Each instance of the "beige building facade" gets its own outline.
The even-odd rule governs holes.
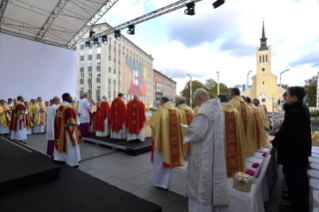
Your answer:
[[[280,87],[277,86],[277,76],[271,73],[271,46],[267,46],[267,39],[265,36],[264,23],[263,25],[261,43],[260,47],[256,49],[256,74],[251,78],[253,83],[252,87],[241,93],[240,95],[249,96],[252,100],[256,98],[259,100],[261,105],[266,105],[269,112],[272,112],[277,104],[277,100],[279,99],[280,93]],[[286,90],[281,87],[281,94],[283,94]],[[273,112],[278,112],[277,110]]]
[[[104,45],[100,36],[98,39],[100,44],[95,48],[92,41],[90,50],[86,49],[84,40],[77,45],[77,95],[78,99],[82,97],[85,92],[88,92],[94,101],[99,101],[104,95],[107,96],[109,102],[110,102],[117,97],[118,93],[123,93],[125,98],[128,100],[132,100],[134,95],[138,95],[140,100],[147,104],[152,105],[153,99],[153,60],[152,56],[148,54],[132,42],[126,36],[121,35],[121,39],[119,42],[112,34],[107,36],[108,44]],[[93,25],[93,31],[97,34],[113,27],[105,23],[101,24]],[[89,33],[83,37],[85,38],[89,37]]]

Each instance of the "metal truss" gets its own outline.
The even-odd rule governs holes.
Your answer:
[[[68,2],[70,0],[60,0],[57,5],[53,10],[49,17],[48,17],[46,21],[42,27],[41,29],[36,36],[36,40],[40,42],[42,41],[45,35],[48,31],[50,28],[52,24],[61,12],[65,6]]]
[[[79,32],[69,41],[68,46],[69,49],[74,49],[76,46],[77,42],[79,42],[83,37],[92,27],[94,25],[113,7],[119,0],[107,0],[104,5],[100,8],[99,12],[93,16],[89,22],[85,24]]]
[[[97,34],[95,34],[95,37],[99,37],[103,35],[108,35],[114,33],[115,30],[122,30],[126,28],[128,28],[129,25],[136,25],[155,18],[166,14],[182,8],[187,6],[185,5],[192,2],[195,3],[202,1],[203,0],[181,0],[161,8],[139,17],[119,25],[113,28]],[[87,41],[90,39],[88,38],[84,39]]]
[[[8,3],[10,1],[8,0],[2,0],[0,4],[0,24],[2,21],[2,19]]]

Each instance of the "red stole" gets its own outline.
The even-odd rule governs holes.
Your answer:
[[[127,109],[124,103],[121,98],[117,98],[113,100],[111,107],[111,111],[109,124],[113,132],[119,132],[122,128],[122,124],[125,122],[126,118]]]
[[[133,99],[135,100],[130,101],[127,106],[127,113],[126,122],[125,124],[128,129],[128,133],[134,134],[138,134],[143,127],[144,127],[144,123],[146,120],[145,112],[145,108],[143,102],[142,102],[137,99]]]
[[[24,105],[20,103],[16,103],[18,104],[15,104],[12,110],[11,119],[10,130],[15,131],[19,130],[20,128],[21,130],[21,124],[24,119],[19,119],[19,114],[23,114],[24,115],[26,111],[26,109]],[[19,123],[19,129],[17,129],[17,123]]]
[[[55,146],[57,150],[57,151],[66,153],[68,152],[67,148],[67,144],[66,133],[68,134],[72,144],[72,146],[79,144],[81,138],[79,134],[78,126],[76,121],[77,115],[74,109],[70,106],[61,106],[57,109],[56,114],[54,126],[55,140]],[[74,139],[73,134],[76,133],[76,136],[77,140]],[[69,125],[72,124],[72,128],[70,130]]]

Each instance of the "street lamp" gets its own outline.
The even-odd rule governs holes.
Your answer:
[[[219,89],[220,91],[219,86],[219,72],[217,70],[216,74],[217,72],[217,95],[219,95]]]
[[[287,69],[283,71],[280,73],[280,113],[281,115],[282,107],[282,103],[281,100],[282,102],[281,97],[282,97],[281,92],[282,89],[281,84],[281,75],[286,72],[290,70],[291,69]]]
[[[250,70],[247,75],[247,95],[249,98],[249,77],[248,79],[249,74],[253,71]]]
[[[190,77],[190,108],[192,108],[192,78],[190,74],[186,74]]]

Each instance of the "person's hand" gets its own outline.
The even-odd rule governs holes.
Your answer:
[[[279,129],[276,130],[271,133],[269,133],[269,135],[274,136],[279,132]]]

